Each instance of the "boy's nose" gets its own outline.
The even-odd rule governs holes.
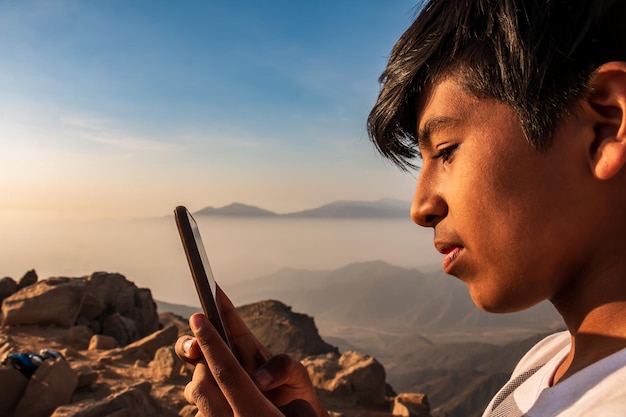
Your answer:
[[[435,192],[418,180],[414,196],[411,207],[411,217],[413,222],[423,227],[433,227],[447,215],[448,209],[446,202],[440,194]]]

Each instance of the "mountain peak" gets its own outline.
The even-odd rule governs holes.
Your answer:
[[[210,215],[233,216],[258,217],[272,217],[278,215],[275,213],[258,207],[237,202],[218,208],[210,207],[206,207],[194,213],[196,215]]]
[[[382,199],[374,201],[356,201],[342,200],[329,203],[315,208],[281,214],[251,205],[237,202],[218,208],[210,207],[206,207],[193,214],[200,215],[258,217],[314,218],[340,218],[344,219],[349,218],[363,219],[380,218],[409,218],[410,203],[405,201],[390,199]]]

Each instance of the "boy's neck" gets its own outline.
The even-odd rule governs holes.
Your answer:
[[[555,373],[553,383],[557,383],[563,380],[586,367],[626,347],[626,274],[609,274],[597,276],[585,282],[579,283],[578,288],[574,289],[568,298],[554,303],[563,318],[572,338],[572,344],[571,351]]]
[[[571,335],[572,341],[571,350],[557,369],[553,378],[553,385],[564,380],[590,365],[619,351],[626,348],[626,335],[623,330],[624,326],[623,321],[619,321],[621,328],[619,330],[617,323],[614,329],[606,334],[602,334],[581,332],[575,335]],[[623,304],[620,308],[619,312],[622,316],[626,314],[626,304]]]

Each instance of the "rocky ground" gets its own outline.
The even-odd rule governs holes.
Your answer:
[[[186,320],[170,313],[158,314],[149,290],[138,288],[120,274],[95,273],[85,277],[38,280],[35,271],[29,271],[20,281],[7,278],[0,280],[0,299],[2,303],[2,324],[0,328],[0,358],[19,352],[38,352],[42,349],[53,349],[62,353],[65,359],[49,359],[40,364],[32,378],[26,377],[11,365],[0,366],[0,415],[8,417],[93,417],[194,416],[197,410],[184,402],[183,389],[191,377],[192,367],[177,359],[172,347],[177,338],[188,331]],[[311,317],[293,312],[288,306],[273,300],[240,307],[239,312],[264,344],[300,358],[307,368],[322,400],[335,414],[350,417],[379,417],[397,415],[429,417],[441,414],[429,410],[427,399],[419,394],[395,394],[385,381],[385,370],[375,359],[362,353],[350,351],[342,354],[321,339]]]

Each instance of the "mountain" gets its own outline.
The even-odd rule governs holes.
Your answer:
[[[298,218],[409,218],[410,203],[403,201],[391,199],[383,199],[376,201],[340,201],[334,202],[314,208],[300,211],[280,214],[254,206],[238,203],[234,203],[220,208],[206,207],[194,213],[194,215],[205,216],[229,216],[252,217],[273,217]]]
[[[475,307],[464,284],[458,280],[441,272],[427,272],[394,266],[382,261],[351,264],[340,269],[312,271],[286,268],[272,274],[224,287],[228,294],[237,305],[267,299],[279,299],[299,311],[315,316],[319,322],[339,323],[344,325],[383,329],[401,329],[428,333],[453,332],[474,332],[478,334],[491,329],[527,329],[533,332],[546,332],[562,326],[560,317],[548,302],[534,308],[514,314],[492,314],[484,312]]]
[[[188,319],[192,314],[202,312],[202,307],[193,307],[185,305],[170,303],[163,301],[158,300],[154,300],[157,307],[157,312],[162,313],[171,312],[186,319]]]
[[[259,278],[230,285],[224,285],[224,289],[236,305],[273,299],[280,300],[297,311],[314,317],[323,339],[343,352],[354,350],[372,355],[385,367],[387,380],[396,392],[422,392],[427,394],[432,408],[442,408],[448,417],[479,417],[490,399],[506,381],[516,363],[527,350],[547,333],[563,327],[562,321],[551,305],[545,303],[523,312],[512,314],[491,314],[480,311],[473,303],[464,284],[456,279],[439,272],[429,272],[395,266],[382,261],[351,264],[335,270],[302,270],[287,268]],[[282,334],[281,330],[268,328],[266,334]]]
[[[253,206],[240,203],[234,203],[220,208],[206,207],[194,213],[194,215],[198,215],[202,216],[206,215],[221,216],[229,216],[252,217],[274,217],[278,215],[276,213]]]
[[[492,396],[506,381],[515,364],[528,349],[545,334],[564,327],[561,318],[549,303],[543,303],[529,310],[512,314],[492,314],[481,311],[473,303],[466,287],[462,282],[441,272],[424,272],[417,269],[398,267],[382,261],[351,264],[335,270],[301,270],[286,268],[275,273],[224,288],[236,305],[266,299],[278,299],[303,313],[314,316],[323,338],[343,351],[353,349],[373,355],[385,366],[389,383],[398,392],[408,391],[426,393],[432,406],[443,408],[449,417],[479,417]]]
[[[286,217],[307,218],[408,218],[410,209],[410,203],[398,200],[387,199],[370,202],[358,201],[339,201],[327,204],[316,208],[285,214]]]

